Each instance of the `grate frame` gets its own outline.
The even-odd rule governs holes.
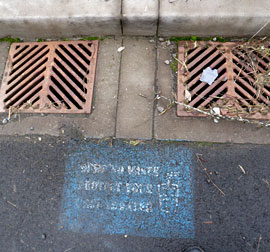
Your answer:
[[[235,107],[237,111],[233,112],[220,106],[222,115],[237,116],[249,119],[261,119],[270,120],[270,85],[263,89],[262,93],[256,98],[256,88],[253,86],[255,81],[242,69],[250,69],[247,62],[238,55],[243,42],[222,42],[200,41],[193,42],[191,41],[181,41],[178,45],[178,72],[177,95],[177,101],[181,103],[185,103],[200,109],[205,109],[205,106],[211,106],[213,102],[217,105],[228,99],[228,106]],[[218,76],[212,85],[199,81],[202,71],[209,65],[213,70],[217,65],[218,72]],[[193,111],[187,111],[182,105],[177,104],[177,116],[186,117],[205,117],[208,115]],[[250,109],[250,104],[258,105],[263,104],[263,106],[268,107],[269,112],[266,115],[259,112],[253,113],[243,113],[239,114],[239,110]],[[258,68],[261,74],[270,71],[270,57],[263,58],[257,57],[258,63]],[[187,88],[191,95],[191,101],[187,101],[184,94]],[[249,52],[244,52],[243,55],[249,55]],[[241,69],[237,65],[238,63],[241,67]],[[264,60],[268,61],[268,65]],[[220,94],[219,99],[217,96]]]
[[[74,114],[91,113],[92,105],[93,91],[95,79],[99,41],[95,40],[92,41],[60,41],[38,42],[31,42],[13,43],[10,48],[0,91],[0,112],[9,112],[10,110],[22,113],[70,113]]]

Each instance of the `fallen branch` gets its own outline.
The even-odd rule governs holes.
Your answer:
[[[189,109],[208,116],[214,119],[215,123],[216,122],[221,119],[232,121],[237,121],[250,124],[254,124],[263,127],[270,127],[270,123],[269,121],[265,122],[255,120],[251,120],[243,118],[239,116],[238,117],[226,116],[219,114],[212,113],[202,110],[198,108],[193,107],[187,104],[175,101],[172,101],[172,103],[174,103],[184,107],[184,108]],[[157,95],[159,96],[154,99],[158,99],[163,98],[170,101],[172,100],[166,97]]]
[[[216,187],[219,192],[224,196],[225,196],[225,194],[213,181],[207,171],[207,170],[206,166],[205,168],[202,162],[203,161],[201,157],[200,158],[200,154],[197,153],[196,156],[198,161],[203,169],[203,170],[205,173],[210,183],[215,187]]]

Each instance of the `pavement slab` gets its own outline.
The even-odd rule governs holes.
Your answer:
[[[123,51],[121,66],[118,107],[117,117],[116,138],[129,138],[152,139],[153,108],[155,73],[155,43],[150,43],[148,38],[125,37],[123,45],[125,48]]]
[[[1,43],[0,44],[0,84],[2,81],[3,75],[6,61],[8,56],[9,44],[8,42],[3,42]]]
[[[176,108],[174,107],[163,115],[159,115],[158,109],[155,110],[154,129],[154,138],[161,140],[195,141],[204,142],[216,142],[247,143],[270,144],[270,129],[258,127],[255,125],[245,124],[241,122],[236,122],[221,120],[216,124],[212,119],[206,118],[184,117],[178,117],[176,114]],[[176,90],[176,76],[169,65],[163,63],[167,60],[172,60],[171,54],[170,50],[175,52],[176,47],[166,47],[158,46],[158,60],[157,83],[157,87],[160,94],[172,100]],[[169,104],[168,100],[162,98],[157,102],[157,107],[166,108]]]
[[[172,55],[176,56],[177,48],[175,43],[160,39],[157,49],[153,38],[139,37],[124,37],[123,42],[121,36],[100,41],[100,45],[97,66],[97,72],[94,89],[93,109],[91,114],[66,115],[40,114],[21,114],[13,115],[10,121],[4,124],[8,115],[2,112],[0,116],[0,135],[44,135],[61,136],[75,131],[78,137],[103,138],[110,137],[140,139],[174,140],[183,141],[218,142],[266,144],[270,144],[270,129],[244,123],[221,120],[216,124],[210,118],[176,117],[176,108],[174,107],[160,116],[160,111],[168,106],[175,96],[177,84],[176,72],[177,68],[177,61],[173,59]],[[0,52],[2,60],[0,76],[2,75],[8,50],[9,43],[0,43]],[[155,91],[168,99],[162,98],[154,102]],[[121,52],[117,51],[122,46],[126,48]]]
[[[106,137],[113,137],[115,133],[116,110],[120,62],[120,54],[116,51],[121,45],[122,41],[121,38],[112,38],[101,41],[98,55],[98,59],[96,77],[94,89],[93,110],[90,115],[56,115],[50,114],[44,115],[22,114],[13,116],[11,121],[6,124],[1,126],[0,135],[12,135],[16,134],[20,135],[31,134],[45,134],[57,136],[64,134],[68,130],[76,130],[83,137],[101,138]],[[1,113],[0,118],[1,121],[8,116]],[[7,51],[7,47],[4,47],[3,51]]]

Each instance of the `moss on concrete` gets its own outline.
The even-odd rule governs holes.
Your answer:
[[[8,37],[0,38],[0,42],[9,42],[10,44],[18,42],[22,42],[23,41],[19,38],[13,38],[9,36]]]
[[[195,36],[190,36],[186,37],[171,37],[170,40],[175,42],[184,41],[213,41],[214,37],[205,37],[203,38]],[[215,37],[215,41],[220,42],[224,42],[228,41],[228,39],[221,37]]]

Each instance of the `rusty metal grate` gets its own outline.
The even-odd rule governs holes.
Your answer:
[[[98,41],[59,41],[57,42],[46,42],[16,43],[12,44],[10,50],[3,79],[0,92],[0,112],[10,111],[9,110],[21,112],[34,113],[91,113],[92,98],[98,48]]]
[[[193,107],[202,109],[209,112],[213,107],[219,107],[222,115],[239,116],[252,119],[270,119],[270,56],[262,54],[251,46],[247,46],[243,43],[237,43],[197,42],[179,42],[178,53],[179,60],[178,69],[178,102],[187,104]],[[212,85],[207,84],[209,83],[199,81],[203,71],[208,67],[218,70],[218,76]],[[186,109],[182,106],[178,104],[177,111],[177,116],[205,116],[203,114]],[[261,86],[260,78],[265,75],[269,75],[269,81]],[[191,97],[187,97],[185,89],[187,90]],[[270,52],[270,45],[268,49]]]

